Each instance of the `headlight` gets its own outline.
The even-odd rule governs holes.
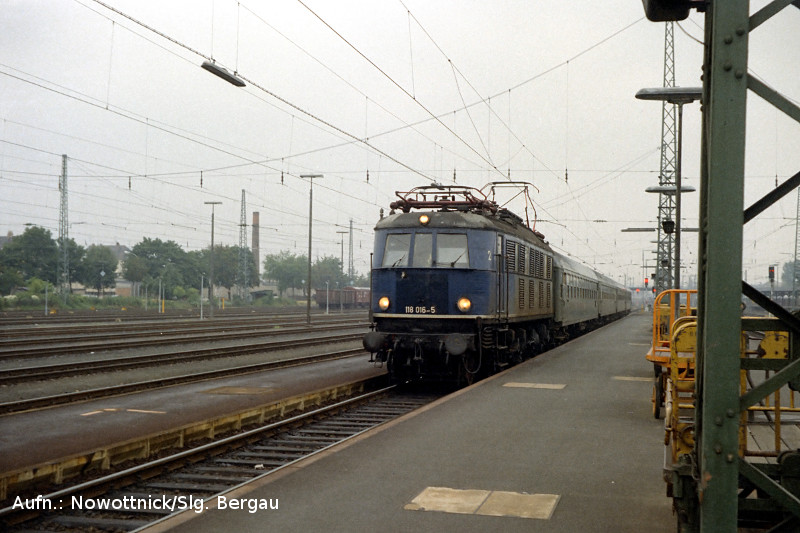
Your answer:
[[[471,302],[468,298],[464,297],[463,297],[458,300],[457,305],[458,309],[462,312],[466,313],[467,312],[471,309]]]
[[[390,304],[390,302],[389,298],[384,296],[379,299],[378,304],[378,305],[381,310],[385,311],[389,308]]]
[[[426,225],[429,223],[430,219],[428,215],[424,214],[423,214],[419,216],[419,221],[421,225]]]

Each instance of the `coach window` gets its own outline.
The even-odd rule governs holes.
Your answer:
[[[467,242],[467,236],[464,234],[443,234],[441,233],[437,235],[436,244],[436,266],[467,268],[469,267],[469,258]]]
[[[382,267],[403,267],[408,266],[408,262],[411,239],[411,234],[387,234],[384,255]]]
[[[429,233],[416,233],[414,241],[414,248],[412,264],[413,267],[432,267],[432,249],[433,235]]]

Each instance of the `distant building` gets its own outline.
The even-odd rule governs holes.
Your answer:
[[[0,236],[0,248],[1,250],[4,246],[4,245],[11,241],[14,237],[13,232],[9,230],[6,236]]]

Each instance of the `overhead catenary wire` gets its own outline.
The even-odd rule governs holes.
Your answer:
[[[461,141],[468,149],[476,154],[488,164],[496,171],[502,173],[492,165],[491,161],[484,156],[457,133],[449,128],[440,117],[433,113],[430,109],[417,99],[405,88],[368,57],[313,10],[309,7],[301,0],[296,0],[335,34],[378,71],[420,107],[434,120],[447,130],[451,134]]]
[[[150,145],[151,149],[151,154],[152,158],[147,156],[147,159],[152,162],[149,169],[148,167],[146,174],[151,177],[155,177],[160,175],[167,176],[171,174],[177,176],[188,176],[191,174],[188,172],[184,172],[186,173],[180,172],[176,173],[158,172],[160,170],[158,165],[154,162],[158,161],[154,158],[157,154],[152,153],[154,152],[153,147],[155,146],[155,142],[153,140]],[[252,157],[253,162],[244,162],[237,166],[245,167],[249,165],[257,165],[259,164],[263,166],[265,160],[264,158],[260,159],[257,157]],[[427,170],[418,166],[416,167],[424,173],[430,175],[432,172],[438,172],[442,170],[439,167],[442,162],[441,160],[435,162],[433,171]],[[365,139],[371,140],[371,139],[375,138],[375,134],[370,134],[368,128],[365,124],[365,131],[363,137]],[[220,167],[220,177],[225,176],[225,177],[232,176],[233,174],[225,171],[225,168],[232,168],[230,167]],[[394,173],[401,172],[405,172],[405,170],[392,168],[393,165],[388,165],[390,169],[384,169],[384,172],[390,172]],[[283,154],[281,158],[286,158],[287,163],[291,158],[296,157],[296,154],[291,153],[291,149],[288,154]],[[507,90],[509,99],[509,116],[508,120],[509,126],[511,121],[510,119],[511,107],[511,94],[510,90]],[[413,41],[411,41],[411,28],[409,28],[409,50],[413,53],[412,47]],[[511,147],[511,143],[509,141],[509,154],[508,163],[510,163],[513,159],[511,155],[512,153]],[[434,141],[434,151],[437,147],[443,151],[447,149],[436,143],[439,141]],[[210,173],[206,175],[207,180],[211,174],[211,170],[202,169],[198,169],[199,171],[198,173],[204,171]],[[299,114],[291,113],[292,118],[296,117],[301,120],[304,118]],[[268,169],[264,176],[269,176],[273,175],[272,170]],[[459,172],[476,172],[475,170],[469,169],[463,171],[459,169]],[[347,140],[346,144],[353,144],[357,141],[351,140]],[[238,70],[239,66],[238,63],[238,48],[237,51],[237,63],[236,69]],[[107,94],[105,105],[109,103],[109,98]],[[369,152],[367,149],[367,161],[369,161]],[[377,154],[381,161],[383,157],[381,154]],[[409,26],[412,19],[409,14]],[[151,117],[147,119],[149,123],[153,119]],[[365,97],[368,103],[370,97]],[[196,187],[192,187],[191,190],[197,190]],[[505,165],[502,165],[505,172]],[[570,192],[574,192],[578,190],[576,189]],[[452,130],[457,131],[455,127]],[[339,172],[339,174],[344,174],[343,172]],[[490,126],[495,129],[494,125]],[[415,89],[411,89],[416,93]],[[268,157],[265,161],[269,161]],[[574,171],[576,172],[579,170],[575,169]],[[113,49],[111,54],[114,54]],[[455,117],[456,112],[453,112]],[[462,77],[463,80],[467,78]],[[319,148],[320,150],[326,148]],[[240,6],[242,4],[236,4]],[[466,103],[462,101],[462,104]],[[299,163],[302,165],[302,161]],[[541,168],[537,169],[541,171]],[[117,91],[112,91],[115,93]],[[495,106],[497,105],[495,101]],[[425,120],[430,120],[429,118]],[[374,121],[377,123],[379,121]],[[151,138],[153,137],[151,134]],[[237,150],[233,150],[234,152]],[[514,166],[516,167],[516,163]],[[116,72],[115,77],[116,79]],[[365,121],[366,123],[366,116]],[[363,177],[363,170],[362,175]],[[238,35],[237,38],[238,41]],[[219,51],[216,52],[219,53]],[[413,62],[412,65],[413,68]],[[497,137],[497,135],[494,136]],[[124,25],[124,20],[123,23]],[[490,107],[491,109],[491,104]],[[373,117],[368,117],[371,118]],[[369,139],[368,137],[369,134]],[[121,165],[116,165],[119,166]],[[276,166],[278,165],[273,165]],[[509,171],[510,173],[510,168]],[[569,169],[572,170],[574,169]]]
[[[100,0],[92,0],[95,2],[126,18],[150,31],[151,31],[181,47],[206,59],[212,59],[204,55],[197,50],[165,34],[135,18],[130,16]],[[384,72],[368,58],[337,32],[306,5],[302,1],[298,0],[300,3],[320,20],[357,52],[369,62],[373,65],[394,84],[407,94],[410,94],[399,84]],[[618,35],[642,20],[644,20],[644,16],[605,38],[571,57],[570,59],[574,59],[581,56],[614,37]],[[490,110],[513,135],[522,146],[526,150],[537,160],[542,163],[543,167],[555,176],[557,174],[540,160],[533,153],[496,113],[491,107]],[[521,86],[534,80],[551,71],[564,65],[566,63],[562,63],[538,75],[531,77],[524,81],[508,89],[509,92]],[[411,12],[406,7],[406,10],[410,17],[413,18],[422,30],[440,51],[446,57],[447,57],[443,50],[439,46]],[[468,146],[474,152],[486,162],[495,170],[501,173],[493,164],[473,148],[466,143],[461,137],[456,134],[456,138],[458,138]],[[273,30],[277,31],[274,27],[270,25],[261,17],[256,14],[250,9],[238,2],[237,5],[245,9],[259,19],[263,23],[269,25]],[[440,119],[442,115],[438,116],[434,115],[423,106],[423,107],[429,114],[432,119],[436,120],[452,133],[455,134],[454,130],[450,130]],[[353,88],[359,90],[355,87],[314,57],[314,59]],[[287,37],[279,32],[280,35],[291,42],[306,54],[313,58],[310,54],[297,45]],[[486,102],[482,98],[480,101],[460,108],[465,110],[479,103]],[[423,120],[416,123],[410,124],[406,124],[405,127],[413,127],[427,121]],[[385,133],[392,133],[405,128],[401,127]],[[355,141],[360,140],[354,136],[349,137]],[[430,176],[425,176],[426,179],[433,180]],[[462,78],[469,82],[462,73]],[[492,96],[498,96],[504,93],[500,93]],[[378,135],[371,135],[374,138]],[[404,8],[406,6],[401,2]],[[451,66],[456,69],[455,65]]]

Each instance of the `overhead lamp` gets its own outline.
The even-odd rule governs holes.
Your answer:
[[[645,189],[645,192],[650,193],[657,193],[669,195],[674,195],[677,190],[677,186],[673,185],[660,185],[658,186],[650,186]],[[685,193],[695,192],[696,188],[692,186],[688,185],[681,185],[680,191],[682,194]]]
[[[678,115],[677,132],[677,151],[674,190],[670,193],[675,195],[675,220],[673,228],[675,232],[674,265],[675,270],[674,281],[674,289],[680,289],[681,209],[681,195],[686,190],[682,185],[682,111],[684,105],[698,100],[702,101],[703,87],[671,87],[645,88],[640,90],[635,94],[636,99],[661,101],[677,106]],[[652,20],[681,20],[688,15],[688,8],[693,4],[694,0],[643,0],[648,18]],[[665,232],[672,233],[664,225]],[[694,4],[700,10],[701,4]],[[658,18],[665,16],[668,18]]]
[[[701,100],[702,96],[702,87],[679,87],[671,86],[669,87],[645,88],[639,90],[635,95],[636,99],[647,100],[652,100],[665,101],[671,104],[683,105],[697,100]]]
[[[204,61],[201,66],[204,69],[226,81],[238,87],[243,87],[246,85],[244,81],[235,74],[230,72],[226,69],[218,65],[212,61]]]

